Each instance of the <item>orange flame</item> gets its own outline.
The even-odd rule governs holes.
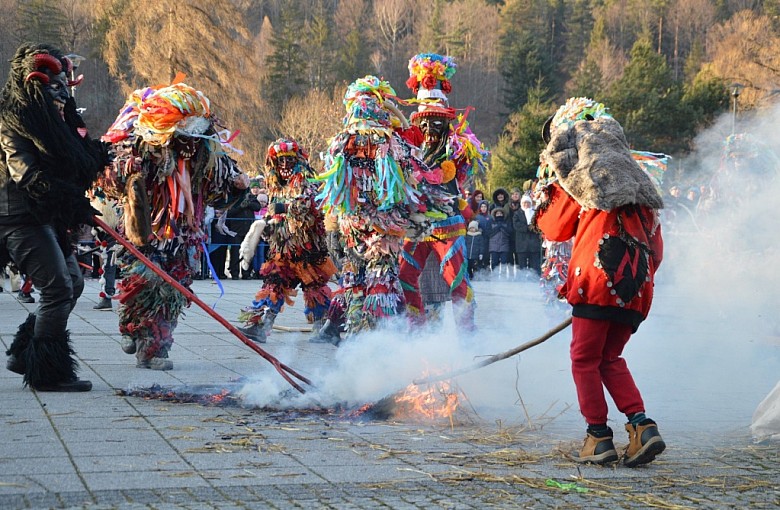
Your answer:
[[[441,418],[452,418],[453,413],[457,410],[459,403],[458,392],[454,391],[449,383],[443,381],[431,385],[425,388],[412,384],[407,387],[395,400],[397,407],[393,415],[397,418],[423,418],[431,420]]]

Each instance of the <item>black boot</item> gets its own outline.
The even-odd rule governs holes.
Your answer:
[[[7,361],[6,368],[11,371],[21,375],[25,375],[26,369],[25,358],[24,353],[34,335],[34,329],[36,316],[30,313],[24,323],[20,325],[12,343],[6,353],[8,357]]]
[[[340,329],[336,323],[330,319],[327,319],[322,328],[308,340],[312,343],[330,343],[337,347],[341,342]]]
[[[79,392],[92,390],[92,382],[84,380],[79,380],[76,374],[77,363],[70,345],[69,333],[67,331],[59,335],[39,335],[32,338],[25,354],[26,370],[24,376],[24,384],[37,391],[68,392]]]

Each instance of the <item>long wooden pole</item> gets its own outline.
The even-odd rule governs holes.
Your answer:
[[[308,385],[312,385],[311,381],[284,364],[272,355],[259,347],[256,343],[247,338],[240,330],[228,322],[192,292],[182,285],[144,255],[132,244],[125,239],[98,217],[94,215],[93,219],[95,224],[111,236],[145,265],[159,276],[167,283],[171,285],[225,327],[245,344],[273,365],[283,378],[297,390],[302,393],[307,392],[304,388],[292,379],[288,374],[292,375]]]
[[[494,355],[479,362],[469,366],[443,374],[427,377],[422,379],[414,380],[412,384],[419,385],[442,381],[470,372],[489,365],[501,360],[508,358],[544,342],[553,336],[567,328],[572,322],[571,316],[561,323],[542,335],[519,346],[508,351]]]

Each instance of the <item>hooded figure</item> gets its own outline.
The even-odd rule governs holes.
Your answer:
[[[4,267],[10,259],[40,292],[39,306],[20,327],[8,351],[7,369],[24,376],[24,384],[39,391],[89,391],[93,385],[76,377],[77,365],[66,328],[68,317],[83,289],[83,278],[69,237],[83,224],[91,224],[95,212],[85,194],[107,161],[107,153],[99,142],[90,139],[69,90],[81,80],[70,82],[67,76],[74,66],[60,50],[44,44],[23,44],[17,50],[11,62],[10,73],[0,98],[0,267]]]

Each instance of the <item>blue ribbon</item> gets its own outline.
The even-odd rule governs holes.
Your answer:
[[[225,294],[224,287],[222,283],[218,277],[210,259],[209,252],[205,242],[202,241],[201,244],[203,249],[202,253],[203,253],[206,259],[207,265],[213,278],[217,285],[220,291],[220,294],[218,298],[212,306],[213,311],[215,309],[218,302]]]

